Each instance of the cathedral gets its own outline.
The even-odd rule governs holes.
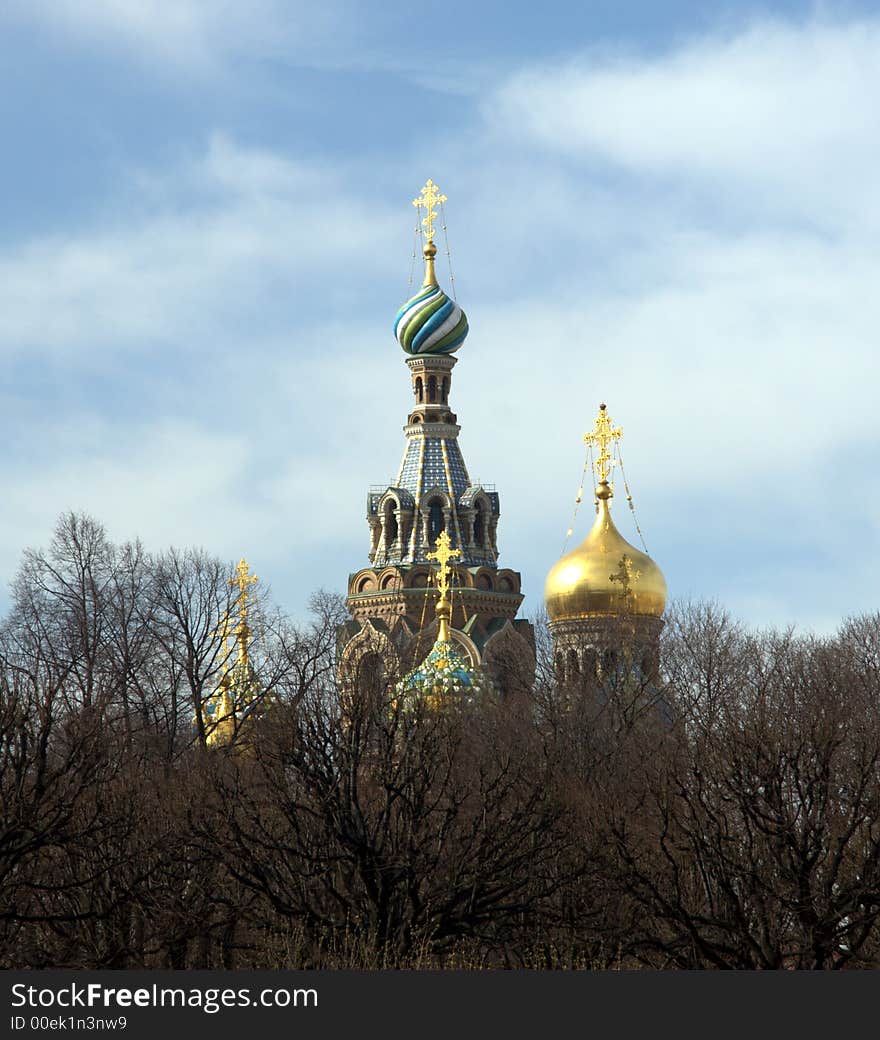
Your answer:
[[[469,330],[465,311],[440,287],[436,273],[435,223],[446,199],[430,179],[413,203],[424,214],[418,232],[423,242],[424,278],[420,290],[398,310],[393,327],[409,373],[411,400],[403,431],[405,444],[394,483],[370,488],[366,499],[369,564],[349,575],[346,605],[351,617],[337,632],[339,680],[356,684],[367,674],[383,688],[391,680],[402,703],[440,704],[446,696],[471,697],[490,689],[503,695],[532,687],[535,673],[535,638],[532,623],[516,615],[524,598],[519,571],[499,566],[500,495],[494,486],[472,482],[460,445],[458,417],[452,410],[452,374]],[[661,570],[648,554],[623,539],[612,518],[615,466],[621,470],[627,503],[633,508],[620,453],[621,427],[614,427],[604,402],[585,441],[589,454],[583,470],[592,472],[595,519],[583,543],[563,554],[546,575],[545,600],[558,683],[577,682],[607,694],[621,674],[650,688],[659,673],[659,642],[667,589]],[[231,617],[227,613],[217,634],[221,642],[222,678],[205,705],[201,723],[208,746],[231,743],[259,699],[258,679],[249,661],[248,589],[256,580],[242,559],[230,584],[239,590]],[[576,497],[575,516],[584,496],[583,484]]]
[[[352,619],[339,631],[341,675],[355,676],[365,667],[407,675],[406,682],[437,690],[449,686],[443,677],[457,675],[460,689],[472,685],[477,674],[504,692],[507,671],[534,672],[535,644],[532,623],[516,616],[523,599],[520,573],[498,565],[500,497],[494,486],[472,482],[459,442],[460,425],[452,407],[452,374],[469,330],[464,310],[439,285],[435,268],[435,226],[446,199],[430,179],[412,204],[420,211],[424,279],[420,290],[398,310],[393,329],[409,372],[411,406],[403,429],[405,444],[394,484],[370,487],[366,501],[369,565],[350,574],[346,604]],[[588,674],[599,679],[616,665],[624,633],[627,653],[648,676],[656,673],[666,587],[661,570],[648,555],[626,542],[611,517],[613,467],[619,460],[620,428],[613,428],[604,403],[585,442],[599,453],[594,464],[596,520],[583,543],[557,561],[548,574],[545,595],[558,677]]]

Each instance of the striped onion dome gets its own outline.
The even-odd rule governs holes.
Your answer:
[[[411,355],[436,354],[451,354],[461,346],[468,334],[468,322],[465,314],[455,301],[451,300],[436,283],[422,286],[420,291],[400,308],[394,321],[394,331],[397,339],[404,351]]]

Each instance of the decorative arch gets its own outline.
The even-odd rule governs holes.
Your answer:
[[[402,656],[406,662],[406,666],[410,669],[417,667],[427,656],[436,641],[439,623],[435,620],[412,638],[402,652]],[[482,664],[482,658],[479,649],[473,640],[466,634],[457,629],[450,629],[450,638],[456,645],[470,667],[475,668]]]
[[[393,566],[389,566],[377,573],[377,585],[380,590],[389,590],[402,587],[402,576],[399,570]]]
[[[398,669],[399,658],[393,645],[384,633],[377,630],[369,620],[361,621],[361,628],[343,648],[338,669],[338,674],[341,681],[354,686],[357,682],[359,665],[363,657],[368,654],[376,654],[383,662],[385,673],[391,676]]]
[[[451,516],[452,502],[447,492],[438,487],[434,487],[423,494],[420,510],[421,515],[423,540],[428,546],[433,547],[439,534],[446,529]]]
[[[484,591],[493,591],[495,584],[491,571],[485,568],[481,568],[478,572],[475,579],[475,587]]]
[[[375,590],[377,586],[377,577],[374,571],[370,571],[360,574],[356,579],[354,585],[354,593],[361,594]]]
[[[535,661],[534,648],[519,630],[518,631],[509,620],[488,638],[483,648],[483,657],[484,665],[501,693],[508,695],[526,694],[531,690],[534,679]]]
[[[386,551],[390,549],[398,539],[399,535],[399,525],[397,517],[400,507],[399,502],[393,496],[387,496],[383,502],[381,519]]]
[[[495,527],[497,516],[495,506],[492,500],[480,485],[471,485],[463,494],[460,503],[468,518],[470,529],[470,541],[474,548],[483,553],[492,556],[495,551],[494,541]]]

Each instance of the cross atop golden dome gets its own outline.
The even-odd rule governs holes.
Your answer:
[[[247,615],[247,602],[251,598],[248,589],[250,585],[255,584],[258,580],[258,576],[249,573],[249,566],[243,557],[236,567],[235,576],[228,581],[229,586],[238,586],[239,594],[237,598],[238,617],[240,621]]]
[[[439,622],[438,642],[446,642],[449,638],[449,627],[453,610],[449,593],[452,570],[448,562],[454,558],[461,558],[461,550],[451,548],[451,542],[448,534],[444,529],[437,538],[435,551],[426,553],[426,558],[438,561],[437,585],[439,596],[435,612]]]
[[[622,428],[612,426],[606,405],[602,402],[592,431],[584,436],[584,443],[599,450],[595,465],[598,482],[595,491],[597,509],[595,522],[583,542],[560,559],[549,572],[545,588],[545,599],[551,622],[592,618],[625,613],[653,617],[661,617],[666,603],[666,584],[661,570],[653,560],[626,541],[614,525],[610,510],[613,488],[609,480],[615,461],[610,448],[622,437]]]
[[[599,405],[599,412],[594,422],[593,431],[584,435],[584,443],[599,448],[599,454],[595,464],[600,483],[606,483],[611,473],[614,464],[614,460],[609,450],[610,446],[621,439],[623,432],[621,427],[613,427],[604,402]]]

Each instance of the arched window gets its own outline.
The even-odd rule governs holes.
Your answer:
[[[428,403],[436,403],[437,397],[437,381],[435,376],[431,375],[428,379]]]
[[[429,542],[433,546],[437,538],[444,528],[444,524],[443,503],[441,499],[435,498],[429,504],[428,528]]]
[[[415,379],[416,397],[418,403],[423,403],[423,382],[420,376]]]
[[[395,503],[391,500],[387,500],[384,506],[383,517],[383,523],[386,549],[391,547],[398,537],[398,523],[395,514]]]
[[[441,402],[445,404],[447,401],[449,385],[449,377],[444,377],[442,381],[441,398]]]
[[[376,694],[383,684],[384,674],[381,657],[374,652],[368,652],[363,655],[358,663],[357,672],[357,689],[362,694]]]
[[[584,672],[587,677],[594,680],[598,677],[599,665],[599,658],[596,650],[591,647],[584,652]]]
[[[478,501],[475,508],[474,527],[473,529],[474,541],[477,546],[481,548],[485,548],[486,528],[483,503]]]
[[[568,678],[574,678],[578,676],[580,672],[580,666],[577,653],[575,649],[569,649],[567,655],[567,662]]]

